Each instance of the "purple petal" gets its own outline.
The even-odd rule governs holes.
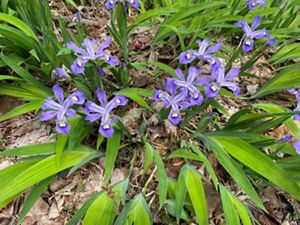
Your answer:
[[[296,120],[300,120],[300,114],[297,114],[293,116],[293,119]]]
[[[115,67],[118,63],[117,58],[112,55],[107,51],[106,51],[102,53],[104,54],[99,57],[100,58],[106,62],[108,64],[113,67]]]
[[[105,6],[107,10],[111,10],[113,7],[114,9],[114,7],[118,1],[119,0],[107,0],[105,4]]]
[[[131,5],[131,6],[135,8],[139,8],[140,4],[139,6],[139,1],[137,0],[127,0]]]
[[[207,49],[206,53],[216,52],[220,50],[223,45],[223,43],[217,43],[216,45],[212,46]]]
[[[243,52],[246,53],[253,50],[254,42],[254,40],[250,38],[245,38],[245,40],[243,42]]]
[[[168,117],[169,121],[174,125],[178,125],[180,123],[181,119],[181,114],[179,110],[174,110],[172,108]]]
[[[103,137],[109,138],[113,136],[114,130],[114,129],[108,117],[109,116],[104,116],[106,117],[102,117],[102,119],[99,129],[99,133],[101,133]]]
[[[204,98],[203,97],[200,91],[196,91],[198,92],[191,93],[188,99],[189,99],[189,100],[191,104],[192,105],[201,105],[202,103]]]
[[[102,114],[92,113],[94,114],[87,114],[87,117],[86,115],[85,120],[90,121],[88,122],[93,122],[101,118]]]
[[[85,97],[83,92],[80,91],[76,91],[74,92],[70,95],[68,96],[67,100],[70,101],[71,104],[70,105],[76,104],[80,105],[84,103],[85,101]]]
[[[209,98],[213,98],[218,94],[220,90],[220,86],[215,83],[211,83],[210,85],[206,86],[204,90],[207,97]]]
[[[164,93],[162,92],[164,91],[159,90],[155,90],[153,95],[153,99],[156,101],[161,101],[161,99]]]
[[[96,91],[96,94],[99,101],[103,107],[105,107],[107,102],[106,100],[107,98],[105,91],[102,89],[98,88]]]
[[[234,78],[239,75],[240,71],[240,68],[232,68],[228,73],[225,78],[225,81],[229,81],[233,79]]]
[[[260,25],[261,21],[261,17],[262,16],[259,15],[255,16],[255,17],[251,26],[251,30],[253,31]]]
[[[252,38],[259,39],[269,36],[268,31],[267,33],[266,29],[261,29],[263,30],[254,31],[251,36]]]
[[[211,71],[212,76],[215,78],[218,83],[219,83],[223,82],[225,77],[224,78],[225,74],[225,68],[223,66],[219,66],[221,67],[216,68]]]
[[[204,76],[206,77],[202,77],[198,79],[194,82],[193,83],[193,84],[198,86],[199,84],[199,86],[202,85],[208,85],[211,80],[211,77],[209,76]]]
[[[73,109],[67,109],[66,114],[68,118],[72,118],[76,116],[76,111]]]
[[[197,68],[193,66],[192,65],[189,69],[187,80],[187,82],[191,84],[192,83],[193,83],[197,76],[199,76],[202,72],[202,70]]]
[[[105,73],[103,67],[101,67],[97,65],[96,68],[97,66],[98,74],[103,77],[104,75],[105,77]]]
[[[178,68],[174,70],[175,72],[175,73],[180,80],[185,81],[185,78],[182,70]]]
[[[49,111],[45,112],[42,112],[40,116],[40,120],[42,121],[46,121],[51,119],[55,117],[57,115],[57,111]]]
[[[79,74],[84,72],[84,66],[86,62],[86,60],[82,59],[84,58],[79,57],[77,58],[76,58],[71,66],[71,69],[74,74]]]
[[[99,55],[103,54],[104,49],[108,48],[111,42],[111,38],[107,37],[105,41],[99,45],[97,52],[97,55]],[[115,2],[117,2],[116,0]]]
[[[202,41],[201,40],[197,40],[196,42],[199,46],[198,54],[204,54],[205,51],[209,45],[209,41],[206,39]]]
[[[97,40],[91,40],[87,38],[85,38],[82,44],[82,46],[84,46],[86,48],[88,55],[92,57],[93,59],[95,56],[95,52],[93,46],[95,45],[96,41]]]
[[[251,33],[252,32],[251,29],[246,21],[242,20],[241,20],[237,22],[236,21],[235,25],[242,28],[243,32],[247,35],[245,36],[249,36]]]
[[[103,114],[105,113],[105,109],[103,107],[99,106],[96,104],[90,101],[88,101],[87,103],[86,101],[85,108],[84,107],[83,111],[85,114],[94,113],[98,113]]]
[[[196,57],[195,55],[195,51],[193,50],[187,50],[189,51],[182,52],[179,56],[179,63],[182,64],[188,64],[194,61]]]
[[[231,90],[234,94],[234,95],[239,96],[240,94],[240,88],[238,83],[236,82],[223,82],[222,85],[224,87],[226,87]]]
[[[79,54],[86,54],[86,51],[83,49],[78,47],[74,42],[70,41],[66,43],[67,48],[68,48]]]
[[[59,116],[56,120],[56,130],[58,133],[67,135],[68,134],[70,130],[70,126],[67,122],[65,117],[61,117],[60,119]]]
[[[294,147],[298,155],[299,153],[300,155],[300,140],[297,141],[293,143],[293,147]]]
[[[62,88],[56,84],[56,85],[53,86],[53,92],[56,98],[60,104],[63,104],[64,100],[64,93]]]
[[[51,97],[47,97],[45,100],[45,101],[41,108],[43,109],[41,110],[52,109],[56,111],[59,111],[63,109],[62,105],[59,104],[54,101],[53,101]]]
[[[168,78],[165,83],[165,88],[170,94],[171,92],[171,96],[174,96],[176,94],[177,86],[175,83],[175,79],[173,78]]]
[[[62,68],[58,67],[57,66],[54,70],[56,75],[61,78],[66,78],[64,79],[69,78],[67,73],[63,67]]]
[[[115,108],[119,106],[123,106],[127,104],[128,100],[126,97],[119,95],[116,96],[112,99],[110,101],[107,105],[106,110],[109,112]]]

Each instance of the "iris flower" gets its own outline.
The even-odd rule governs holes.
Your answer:
[[[172,124],[177,125],[178,125],[181,120],[181,115],[180,110],[188,108],[191,104],[186,100],[187,94],[187,89],[182,89],[177,95],[177,88],[178,88],[174,81],[174,79],[168,79],[165,84],[165,87],[166,91],[158,90],[155,91],[153,95],[153,99],[156,101],[161,101],[164,103],[164,107],[167,108],[171,108],[168,118]]]
[[[46,121],[56,117],[56,131],[61,134],[68,134],[70,130],[70,126],[67,122],[67,118],[72,118],[76,116],[76,111],[70,107],[75,104],[80,105],[84,103],[85,99],[84,94],[80,91],[76,91],[74,92],[65,99],[64,98],[64,93],[62,88],[57,85],[53,85],[53,92],[57,102],[52,99],[51,97],[47,97],[44,104],[43,103],[42,108],[43,112],[41,113],[40,120],[42,121]]]
[[[267,32],[265,28],[260,30],[256,30],[256,28],[260,25],[261,21],[261,16],[257,15],[254,19],[253,24],[252,22],[251,28],[246,21],[242,20],[239,21],[235,23],[236,26],[241,27],[243,31],[245,34],[245,38],[243,42],[243,52],[246,53],[253,50],[254,43],[254,39],[258,39],[265,38],[268,40],[268,45],[272,45],[275,43],[275,39],[271,38],[270,37],[269,33]]]
[[[83,48],[78,47],[75,43],[71,41],[67,42],[66,46],[77,54],[77,57],[73,63],[71,67],[73,73],[75,74],[79,74],[84,72],[84,66],[89,60],[94,61],[98,59],[101,59],[113,67],[117,65],[117,61],[115,57],[111,55],[109,51],[107,50],[106,50],[109,46],[111,42],[111,38],[107,38],[103,43],[99,45],[98,50],[97,48],[96,52],[94,47],[96,43],[96,40],[91,40],[87,38],[83,41],[82,46]]]
[[[97,97],[101,105],[97,105],[96,103],[89,101],[85,104],[85,108],[83,111],[86,115],[85,120],[92,122],[101,119],[101,121],[99,129],[99,133],[101,133],[104,137],[108,138],[112,137],[113,133],[114,133],[114,129],[111,123],[110,118],[111,118],[115,121],[115,117],[112,116],[112,110],[119,106],[123,106],[127,104],[128,100],[125,96],[118,95],[113,98],[108,102],[107,101],[107,97],[105,91],[101,89],[97,89],[96,92]]]
[[[70,79],[70,75],[69,74],[70,72],[68,68],[64,65],[61,66],[63,67],[56,67],[54,70],[54,72],[57,76],[58,77],[65,79]]]
[[[199,78],[199,75],[202,73],[201,69],[197,69],[196,67],[190,67],[189,70],[187,78],[185,78],[183,73],[181,69],[176,69],[175,72],[178,78],[179,79],[174,79],[174,82],[178,87],[186,89],[188,95],[187,97],[191,105],[201,105],[203,101],[203,97],[201,93],[197,88],[196,86],[202,85],[204,84],[208,84],[211,78],[207,76]]]
[[[205,87],[205,92],[208,98],[214,98],[219,92],[222,87],[226,87],[232,91],[237,97],[240,93],[240,89],[238,83],[234,81],[231,81],[238,75],[240,71],[240,68],[234,68],[229,71],[227,75],[225,75],[225,70],[223,66],[220,66],[218,69],[212,70],[212,76],[214,80],[214,81]]]

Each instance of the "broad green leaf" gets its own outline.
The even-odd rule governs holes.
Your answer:
[[[207,139],[207,143],[209,144],[209,147],[214,154],[217,159],[234,180],[249,196],[256,205],[265,211],[267,211],[264,206],[262,202],[252,185],[247,176],[238,163],[233,160],[222,147],[225,147]]]
[[[208,225],[208,211],[206,199],[204,190],[200,175],[193,169],[189,167],[186,175],[186,179],[185,181],[187,190],[191,199],[193,207],[194,210],[196,215],[198,224],[204,225]]]
[[[222,204],[226,222],[226,225],[239,225],[240,223],[238,214],[234,205],[231,199],[231,197],[228,190],[222,185],[220,185],[220,189]]]
[[[7,14],[1,13],[0,14],[0,20],[1,20],[10,24],[18,28],[24,32],[24,33],[33,38],[37,41],[38,41],[38,39],[37,37],[29,26],[21,20],[13,16]]]
[[[115,208],[113,200],[110,198],[106,192],[104,192],[96,199],[94,201],[90,207],[89,208],[85,217],[83,221],[83,225],[95,225],[99,224],[104,225],[112,225],[114,221],[115,215]]]
[[[249,215],[249,211],[245,205],[236,197],[232,194],[230,193],[231,200],[235,206],[236,209],[239,215],[239,216],[243,223],[243,225],[252,225],[251,219],[250,219]]]
[[[105,175],[103,183],[106,184],[107,184],[112,174],[114,166],[118,153],[120,145],[121,137],[121,132],[117,130],[115,130],[114,135],[110,138],[107,141],[106,151],[105,155],[106,159],[105,164]]]
[[[296,64],[291,65],[282,70],[277,74],[258,91],[252,98],[257,98],[275,92],[281,91],[290,88],[296,87],[300,85],[299,73],[300,67],[300,63],[296,63]]]
[[[43,159],[33,165],[29,168],[20,173],[16,176],[11,176],[11,180],[4,185],[1,189],[0,196],[0,209],[4,206],[5,201],[15,196],[15,195],[24,191],[33,185],[47,178],[76,164],[86,157],[92,153],[91,151],[72,151],[74,152],[62,153],[60,166],[57,166],[56,160],[56,156],[51,156],[45,159]],[[80,150],[80,146],[78,149]]]
[[[17,65],[15,61],[9,56],[1,55],[1,60],[6,64],[15,72],[25,80],[33,85],[37,88],[44,93],[42,97],[46,98],[47,97],[51,94],[50,90],[45,86],[41,83],[33,76],[23,68],[21,66]]]
[[[0,156],[4,157],[5,156],[29,156],[40,155],[51,154],[55,153],[55,143],[43,143],[41,144],[36,144],[18,147],[10,149],[0,152]]]
[[[68,136],[63,134],[59,134],[58,133],[55,147],[56,157],[57,165],[59,166],[61,158],[62,153],[65,148],[66,144],[68,140]]]
[[[244,141],[240,139],[236,138],[214,137],[209,137],[225,148],[227,152],[242,163],[254,171],[267,179],[291,195],[298,200],[300,200],[300,188],[295,182],[289,175],[287,171],[282,168],[266,155],[251,145]]]
[[[44,101],[45,100],[34,100],[36,101],[32,101],[19,106],[18,106],[9,112],[4,115],[0,117],[0,122],[4,121],[5,120],[9,119],[22,114],[27,113],[31,111],[36,110],[40,108]]]

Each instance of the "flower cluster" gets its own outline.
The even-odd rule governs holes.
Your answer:
[[[266,38],[268,41],[267,45],[269,46],[275,44],[276,40],[274,38],[270,38],[270,36],[268,32],[267,32],[265,28],[260,30],[256,30],[256,28],[260,25],[261,21],[261,16],[257,15],[254,19],[253,24],[252,22],[251,28],[246,21],[242,20],[239,21],[235,23],[236,26],[241,27],[244,33],[245,33],[245,37],[243,41],[243,52],[246,53],[253,50],[254,43],[254,39],[257,39]]]
[[[113,67],[117,65],[117,59],[112,55],[110,53],[107,49],[111,43],[111,39],[107,38],[103,43],[98,46],[98,48],[95,48],[96,40],[91,40],[87,38],[81,44],[83,48],[78,47],[75,43],[71,41],[67,42],[66,46],[77,54],[77,58],[76,58],[71,66],[71,69],[74,74],[79,74],[84,72],[84,68],[85,64],[89,61],[94,61],[98,59],[105,61],[105,62]]]
[[[239,73],[239,68],[233,68],[225,77],[225,69],[221,64],[216,68],[211,69],[212,75],[199,77],[201,70],[193,66],[189,68],[188,75],[186,79],[181,69],[176,69],[175,72],[178,78],[170,78],[166,80],[165,87],[166,91],[158,90],[154,91],[153,99],[156,101],[162,101],[165,108],[171,108],[168,118],[174,125],[178,125],[181,120],[181,115],[180,110],[189,108],[189,107],[202,104],[204,99],[203,95],[201,93],[198,88],[200,86],[205,86],[204,92],[208,98],[214,98],[220,91],[221,87],[226,87],[231,90],[232,90],[235,95],[240,95],[240,89],[237,82],[232,81]]]
[[[115,6],[120,0],[107,0],[105,4],[106,9],[108,10],[112,10]],[[139,7],[139,1],[137,0],[126,0],[132,7],[137,8]]]
[[[74,105],[82,105],[85,103],[85,107],[82,112],[86,114],[86,121],[93,122],[101,118],[101,122],[100,126],[99,131],[103,136],[109,138],[113,135],[114,131],[113,127],[111,123],[110,118],[117,122],[116,118],[112,116],[111,111],[117,107],[126,105],[128,100],[124,96],[118,95],[114,97],[111,101],[107,103],[106,98],[106,94],[102,89],[97,89],[96,94],[98,99],[102,106],[98,106],[98,105],[90,101],[85,102],[85,98],[83,93],[80,91],[76,91],[71,94],[65,99],[63,89],[57,85],[53,85],[53,92],[57,102],[52,99],[51,97],[47,97],[42,107],[43,112],[41,113],[40,120],[42,121],[46,121],[56,117],[56,130],[58,133],[67,135],[70,130],[70,125],[67,121],[67,118],[72,118],[76,116],[76,110],[70,107]]]

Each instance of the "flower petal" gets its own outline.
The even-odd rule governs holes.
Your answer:
[[[46,121],[51,119],[55,117],[57,115],[57,111],[45,111],[47,112],[42,112],[40,116],[40,120],[42,121]]]
[[[64,92],[62,88],[58,85],[56,85],[58,84],[54,85],[52,89],[53,89],[53,92],[56,98],[60,104],[63,104],[64,100]]]
[[[72,50],[76,53],[81,54],[86,54],[86,51],[83,49],[77,46],[74,42],[70,41],[66,43],[67,48],[71,49]]]
[[[98,88],[96,91],[96,94],[99,101],[103,107],[105,107],[107,102],[106,98],[107,100],[107,97],[105,91],[102,89]]]

